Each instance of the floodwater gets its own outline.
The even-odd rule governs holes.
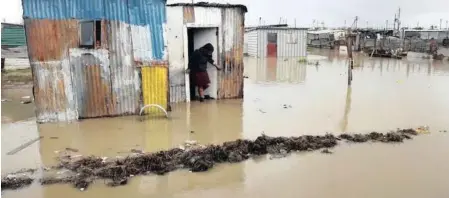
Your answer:
[[[33,120],[28,120],[2,124],[2,175],[17,169],[53,165],[58,152],[68,148],[78,149],[81,155],[119,156],[129,154],[131,149],[139,149],[148,152],[180,146],[185,140],[195,140],[202,144],[219,143],[240,138],[252,139],[263,133],[272,136],[298,136],[306,134],[322,134],[326,133],[386,131],[398,128],[415,127],[426,125],[430,126],[431,134],[419,136],[402,144],[343,144],[334,149],[334,155],[324,155],[318,152],[294,154],[282,159],[251,159],[237,164],[221,164],[204,173],[191,173],[186,170],[175,171],[163,176],[145,176],[132,178],[128,185],[115,188],[106,187],[103,181],[98,181],[83,192],[68,185],[33,186],[17,191],[4,191],[2,196],[9,198],[18,197],[43,197],[47,198],[66,197],[229,197],[339,197],[343,198],[354,197],[395,197],[449,197],[449,134],[441,131],[449,129],[449,62],[426,60],[403,60],[357,57],[353,73],[354,79],[350,89],[347,85],[347,64],[344,56],[339,56],[337,51],[314,51],[309,58],[309,64],[302,64],[290,59],[258,59],[246,58],[245,63],[245,96],[243,100],[208,101],[204,103],[178,104],[174,106],[169,119],[142,119],[134,116],[115,118],[86,120],[68,124],[46,124],[36,125]],[[5,154],[23,143],[43,135],[41,140],[13,155]],[[2,116],[19,117],[12,107],[4,107],[14,103],[3,102]],[[32,108],[32,106],[17,106],[17,108]],[[23,111],[20,117],[27,117]],[[3,98],[10,96],[2,93]]]

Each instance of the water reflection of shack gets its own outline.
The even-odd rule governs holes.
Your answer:
[[[258,59],[256,69],[256,82],[268,82],[291,83],[301,83],[305,81],[306,77],[307,65],[300,63],[296,60],[291,58],[267,58],[265,59]]]

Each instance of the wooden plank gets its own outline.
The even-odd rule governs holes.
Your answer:
[[[40,136],[40,137],[33,139],[27,142],[12,150],[7,153],[7,155],[13,155],[28,147],[29,146],[43,138],[43,136]]]

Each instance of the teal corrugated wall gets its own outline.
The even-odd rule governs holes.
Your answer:
[[[25,46],[26,44],[25,32],[23,27],[4,27],[3,29],[2,27],[1,38],[1,45],[4,46]]]

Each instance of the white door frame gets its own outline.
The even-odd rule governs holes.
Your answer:
[[[219,47],[220,45],[219,41],[221,40],[219,39],[220,33],[220,27],[219,25],[207,24],[201,24],[187,23],[183,26],[184,56],[184,71],[188,69],[189,56],[188,49],[188,29],[191,28],[217,28],[218,33],[217,38],[217,47],[216,45],[217,53],[217,62],[219,61],[220,53]],[[185,86],[186,98],[186,102],[191,102],[190,97],[191,99],[190,92],[190,81],[189,74],[185,72]],[[217,78],[217,90],[218,92],[218,87],[219,81]]]

